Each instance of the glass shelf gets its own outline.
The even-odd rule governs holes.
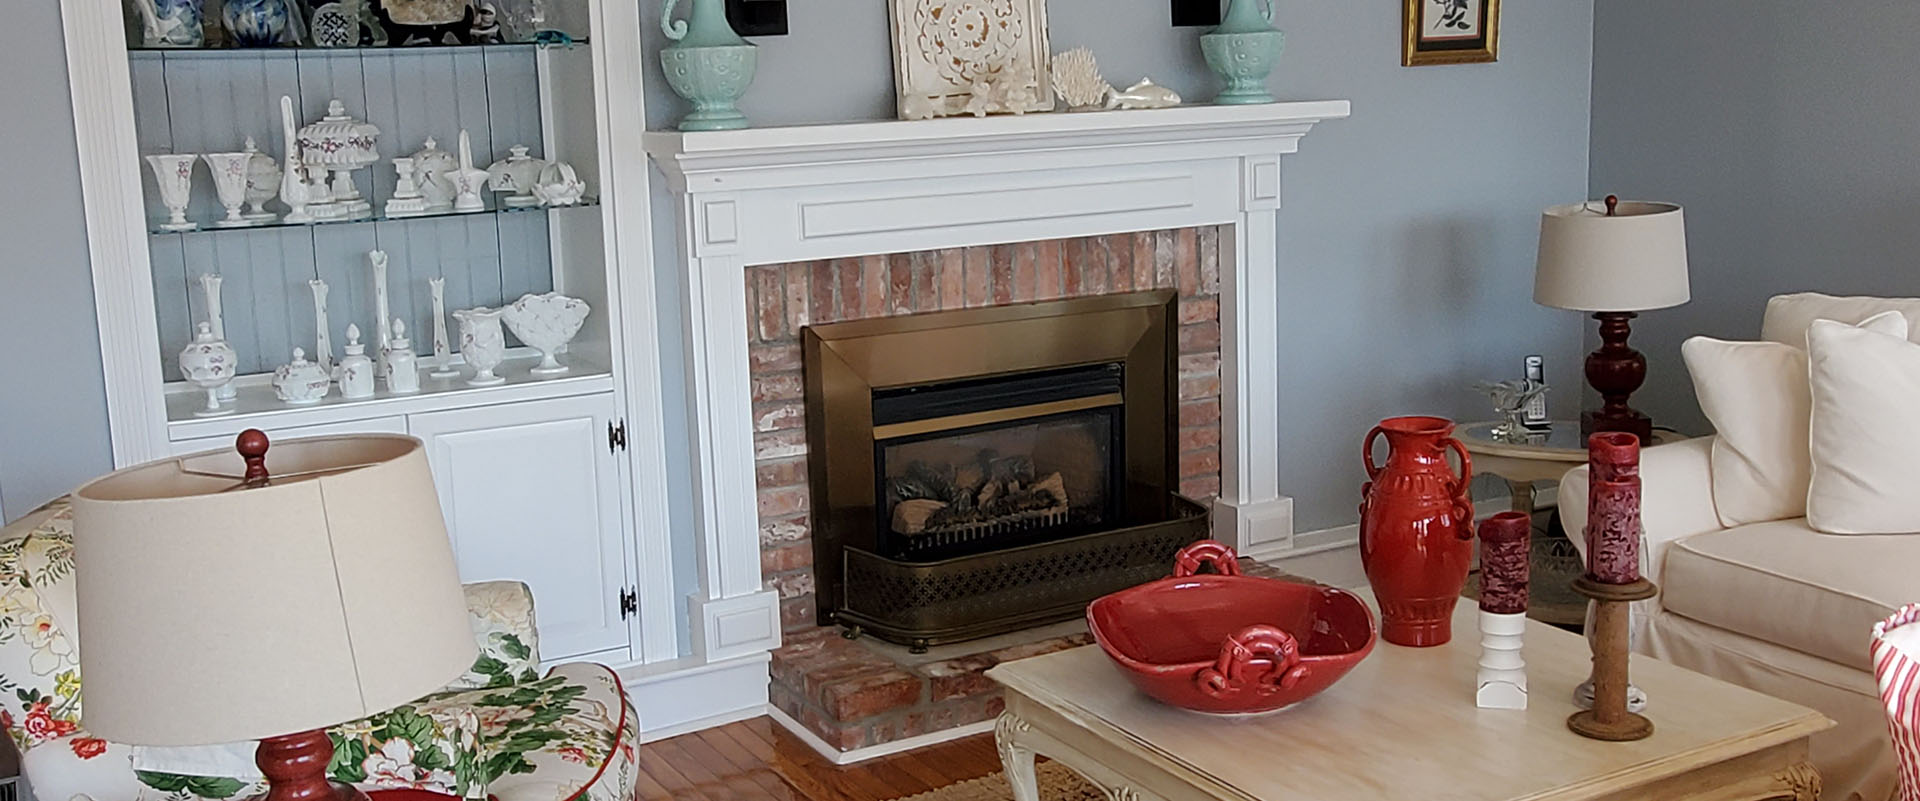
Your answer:
[[[327,48],[310,46],[230,47],[152,47],[141,45],[129,45],[127,49],[130,55],[148,57],[158,54],[176,58],[213,58],[280,54],[291,55],[353,55],[361,57],[433,52],[437,53],[469,51],[563,49],[576,46],[586,47],[590,42],[583,36],[566,42],[522,42],[470,45],[430,45],[395,47],[361,47]]]
[[[397,217],[377,216],[348,220],[336,220],[295,223],[280,221],[249,226],[219,227],[203,222],[199,228],[187,231],[174,231],[161,229],[157,221],[150,221],[149,234],[182,234],[254,231],[281,228],[308,228],[320,226],[336,226],[387,222],[388,223],[441,218],[509,214],[562,210],[573,208],[596,207],[600,204],[597,197],[584,197],[578,202],[570,206],[549,206],[503,207],[470,212],[443,211]]]

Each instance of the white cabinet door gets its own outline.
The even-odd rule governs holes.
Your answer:
[[[620,596],[626,582],[617,464],[609,447],[609,428],[615,405],[609,394],[409,415],[409,432],[425,441],[463,582],[509,579],[527,582],[534,596],[541,658],[548,661],[628,646],[630,635],[621,613]]]

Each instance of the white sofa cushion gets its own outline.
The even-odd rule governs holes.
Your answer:
[[[1760,523],[1690,536],[1671,546],[1661,580],[1661,605],[1671,613],[1861,670],[1871,670],[1867,644],[1872,625],[1912,599],[1920,598],[1920,574],[1912,566],[1920,563],[1920,537],[1826,535],[1812,529],[1803,518]]]
[[[1825,295],[1818,293],[1796,293],[1776,296],[1769,300],[1763,319],[1761,336],[1763,340],[1804,347],[1806,331],[1814,320],[1823,319],[1850,324],[1857,324],[1877,314],[1888,311],[1898,311],[1909,320],[1909,339],[1920,343],[1920,298],[1846,297]]]
[[[1718,433],[1712,452],[1712,493],[1720,522],[1726,527],[1805,516],[1812,469],[1808,443],[1810,404],[1807,355],[1803,347],[1773,342],[1735,342],[1695,336],[1683,343],[1682,352],[1701,408]],[[1907,318],[1890,310],[1861,321],[1861,327],[1902,338],[1908,335]]]
[[[1843,534],[1887,534],[1920,533],[1920,481],[1916,481],[1914,460],[1920,452],[1920,345],[1895,336],[1823,320],[1812,323],[1808,333],[1811,393],[1810,452],[1812,472],[1807,505],[1810,524],[1819,531]]]

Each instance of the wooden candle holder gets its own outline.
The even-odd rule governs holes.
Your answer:
[[[1589,640],[1592,648],[1594,701],[1592,709],[1575,712],[1567,721],[1568,728],[1581,736],[1604,741],[1629,741],[1643,739],[1653,733],[1653,723],[1644,716],[1627,711],[1629,652],[1628,603],[1653,597],[1657,592],[1655,585],[1644,578],[1625,584],[1606,584],[1582,575],[1573,582],[1574,589],[1595,602],[1594,631]]]

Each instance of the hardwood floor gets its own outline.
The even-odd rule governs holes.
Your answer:
[[[984,734],[843,767],[830,763],[769,718],[762,717],[643,745],[639,752],[638,800],[650,801],[888,801],[986,775],[1001,768],[991,734]]]

